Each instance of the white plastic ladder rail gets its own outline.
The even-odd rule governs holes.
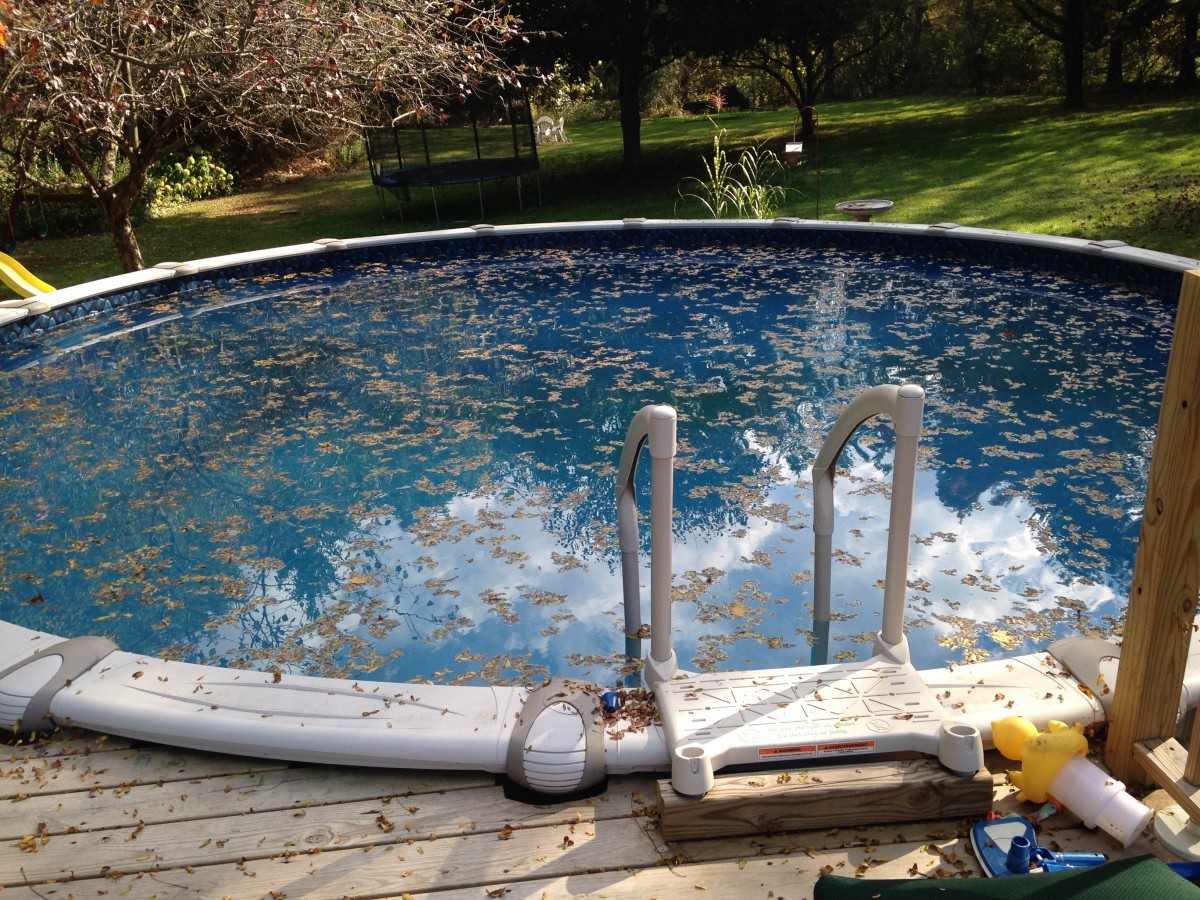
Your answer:
[[[771,765],[795,760],[828,761],[845,757],[917,751],[935,756],[951,771],[965,775],[976,772],[983,764],[983,745],[978,728],[954,720],[909,663],[903,620],[909,530],[924,391],[916,385],[885,385],[868,390],[837,419],[813,472],[820,505],[817,554],[831,547],[833,469],[845,443],[860,424],[875,415],[890,414],[897,432],[888,556],[888,585],[899,584],[885,593],[884,626],[876,640],[876,655],[862,662],[767,670],[699,674],[679,673],[674,652],[668,646],[671,628],[670,571],[658,561],[664,550],[669,561],[671,511],[662,497],[652,496],[651,585],[651,653],[645,667],[646,679],[653,687],[671,757],[672,786],[681,794],[700,796],[713,787],[715,770],[732,765]],[[674,414],[663,407],[646,407],[630,429],[618,476],[618,517],[622,551],[627,628],[640,627],[640,592],[637,576],[636,508],[632,483],[641,446],[649,436],[654,464],[665,470],[652,484],[652,493],[668,482],[674,449]],[[656,448],[652,423],[670,421],[671,432]],[[828,592],[821,612],[828,620]],[[827,592],[829,567],[822,572]]]
[[[673,465],[676,452],[677,415],[672,406],[648,405],[638,411],[628,429],[619,464],[616,482],[618,531],[621,554],[625,628],[627,636],[639,635],[642,629],[639,560],[639,536],[635,480],[638,461],[643,446],[648,442],[651,459],[651,620],[666,624],[663,628],[651,630],[651,651],[645,662],[645,680],[651,684],[673,677],[677,670],[677,660],[670,640],[672,568]]]
[[[917,385],[879,385],[859,395],[836,420],[819,453],[813,467],[814,563],[814,626],[819,635],[817,647],[826,646],[830,616],[832,541],[834,526],[834,478],[837,462],[843,449],[856,430],[870,418],[885,414],[890,415],[895,435],[895,443],[885,576],[883,623],[875,641],[875,653],[905,664],[910,659],[903,623],[918,441],[921,433],[925,391]],[[825,663],[823,659],[814,659],[814,663]]]

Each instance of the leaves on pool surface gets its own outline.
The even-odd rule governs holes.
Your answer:
[[[0,484],[8,539],[0,552],[0,594],[12,598],[4,617],[39,628],[38,607],[55,608],[55,628],[72,634],[103,630],[131,650],[269,670],[441,680],[520,679],[548,669],[611,678],[625,667],[612,483],[620,442],[633,412],[645,402],[671,401],[680,410],[674,596],[680,655],[702,667],[806,662],[791,641],[811,623],[810,464],[830,421],[865,385],[908,378],[928,387],[908,602],[910,628],[929,630],[930,653],[961,660],[1042,643],[1065,630],[1113,630],[1122,605],[1172,319],[1163,303],[1129,294],[1104,303],[1046,274],[1029,274],[1005,289],[983,266],[948,266],[933,290],[922,265],[825,251],[691,250],[646,258],[621,250],[598,258],[560,249],[485,260],[447,259],[374,266],[351,292],[337,277],[249,280],[223,294],[157,302],[163,310],[122,309],[111,322],[126,333],[93,342],[111,323],[83,322],[49,335],[38,366],[2,372]],[[839,526],[834,584],[836,653],[852,654],[878,613],[892,442],[887,426],[868,428],[845,449],[838,472]],[[210,310],[145,329],[134,325],[209,304]]]
[[[508,598],[504,594],[492,589],[487,589],[481,595],[484,603],[507,624],[514,625],[521,620]]]
[[[730,616],[737,618],[742,618],[751,612],[751,608],[745,604],[743,600],[739,599],[728,607],[728,612]]]

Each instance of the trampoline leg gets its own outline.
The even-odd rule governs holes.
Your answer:
[[[397,190],[390,188],[386,189],[376,184],[375,189],[379,203],[381,212],[381,219],[386,220],[387,216],[386,207],[386,196],[385,191],[390,192],[394,195],[397,200],[397,208],[401,221],[404,221],[403,210],[403,201],[404,199]]]

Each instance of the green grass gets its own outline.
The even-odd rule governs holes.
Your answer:
[[[882,197],[896,202],[887,221],[929,223],[953,221],[965,225],[1124,241],[1136,246],[1200,258],[1200,159],[1193,148],[1200,129],[1200,97],[1098,99],[1086,112],[1067,112],[1052,99],[1029,97],[880,100],[821,106],[819,141],[806,141],[805,165],[784,177],[793,191],[783,215],[842,220],[833,203],[857,197]],[[621,134],[616,122],[584,123],[567,126],[571,143],[541,147],[541,206],[532,185],[527,183],[525,212],[519,212],[512,182],[489,183],[483,190],[487,222],[501,223],[699,215],[699,209],[678,197],[679,180],[703,173],[702,161],[711,151],[713,124],[707,117],[683,117],[643,122],[644,169],[633,178],[620,167]],[[146,262],[193,259],[320,238],[364,236],[436,228],[427,191],[405,206],[405,220],[384,217],[363,169],[187,205],[137,229]],[[109,237],[59,238],[21,244],[16,255],[39,276],[56,285],[74,284],[120,271]],[[729,148],[760,143],[779,153],[794,131],[792,111],[721,113]],[[475,186],[456,186],[441,194],[443,227],[479,220]]]

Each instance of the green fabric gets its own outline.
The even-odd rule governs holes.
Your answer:
[[[893,898],[938,898],[944,900],[983,898],[1002,898],[1006,900],[1065,900],[1070,897],[1091,900],[1198,900],[1200,889],[1173,871],[1161,860],[1152,856],[1142,856],[1093,867],[1051,873],[994,877],[927,879],[877,879],[824,875],[817,880],[813,900],[889,900]]]

